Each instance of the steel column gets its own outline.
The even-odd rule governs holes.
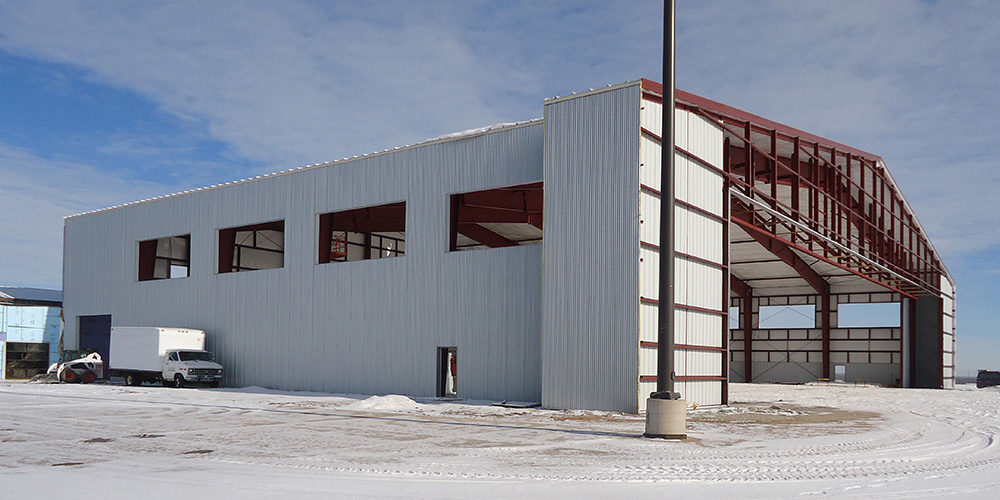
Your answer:
[[[830,295],[828,290],[820,294],[820,310],[822,334],[822,350],[823,378],[831,379],[830,333],[831,325]]]
[[[661,119],[661,179],[659,253],[658,314],[657,382],[656,392],[650,396],[662,399],[679,399],[679,395],[674,391],[675,374],[674,361],[674,310],[675,302],[674,285],[675,265],[674,261],[675,233],[674,215],[675,183],[675,133],[674,126],[675,94],[675,13],[673,0],[667,0],[664,4],[664,24],[662,108]]]

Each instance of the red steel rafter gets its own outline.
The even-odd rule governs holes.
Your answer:
[[[829,140],[699,96],[677,90],[678,107],[698,114],[720,125],[727,141],[724,156],[729,158],[726,175],[731,186],[787,218],[791,224],[774,217],[767,232],[783,234],[790,242],[890,289],[901,291],[907,295],[940,293],[940,276],[948,273],[879,157],[868,152]],[[644,79],[641,84],[645,99],[659,103],[662,85]],[[809,228],[817,234],[804,233],[798,225]]]

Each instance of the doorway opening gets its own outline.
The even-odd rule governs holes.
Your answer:
[[[437,397],[457,397],[457,347],[438,347],[438,358]]]
[[[112,321],[112,315],[92,315],[88,316],[78,316],[78,332],[79,334],[78,349],[83,350],[91,350],[99,353],[104,364],[104,378],[109,378],[110,374],[109,365],[110,338]]]
[[[835,369],[834,378],[835,381],[841,382],[845,381],[846,375],[846,365],[835,365]]]

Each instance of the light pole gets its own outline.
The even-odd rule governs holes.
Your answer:
[[[660,225],[659,248],[658,327],[657,350],[657,387],[647,400],[646,428],[643,436],[672,439],[686,439],[686,403],[675,390],[674,350],[674,274],[674,258],[675,236],[674,211],[675,184],[674,179],[675,133],[674,129],[675,83],[675,0],[664,0],[664,7],[661,148]]]

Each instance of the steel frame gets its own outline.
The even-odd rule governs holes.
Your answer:
[[[543,186],[542,182],[472,192],[451,194],[450,200],[451,209],[449,251],[457,251],[463,249],[458,244],[458,234],[463,235],[489,248],[517,246],[522,242],[511,240],[481,225],[481,223],[514,223],[529,224],[541,230],[543,229]]]
[[[677,90],[677,106],[711,120],[723,128],[726,141],[726,176],[734,192],[738,192],[756,217],[753,226],[771,237],[909,297],[928,294],[940,295],[940,277],[948,272],[890,175],[882,159],[878,156],[801,131],[696,95]],[[662,85],[643,79],[642,86],[647,93],[660,94]]]
[[[909,300],[924,295],[942,296],[941,279],[950,275],[880,157],[678,89],[676,106],[718,124],[723,132],[723,163],[721,171],[728,196],[726,222],[743,230],[754,244],[761,246],[781,262],[792,268],[797,275],[786,279],[803,279],[816,293],[817,327],[822,333],[823,376],[831,377],[831,279],[854,275]],[[752,308],[755,301],[752,284],[769,278],[744,281],[730,277],[724,281],[727,298],[731,290],[740,300],[744,324],[745,378],[752,381]],[[644,100],[662,103],[662,84],[644,79],[641,83]],[[675,151],[702,165],[719,168],[677,146]],[[729,262],[729,244],[743,243],[726,241],[725,271],[742,262]],[[641,133],[659,141],[660,137],[644,128]],[[946,355],[942,344],[938,358]],[[724,361],[722,373],[729,373]]]

